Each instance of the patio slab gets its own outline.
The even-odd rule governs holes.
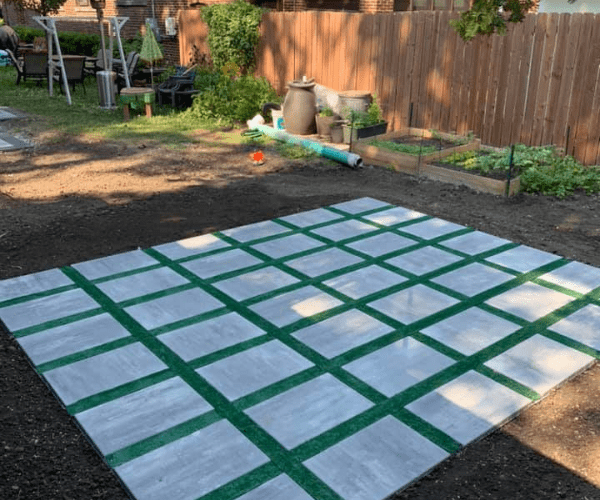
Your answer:
[[[600,358],[600,270],[379,200],[364,198],[279,218],[15,278],[0,281],[0,320],[21,346],[34,366],[136,500],[341,500],[381,500],[413,483],[443,460],[495,429]]]

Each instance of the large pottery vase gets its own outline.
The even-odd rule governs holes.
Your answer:
[[[289,89],[283,107],[283,117],[286,131],[291,134],[302,135],[310,135],[316,132],[315,116],[316,110],[316,97],[314,93],[315,82],[292,81],[288,83]]]

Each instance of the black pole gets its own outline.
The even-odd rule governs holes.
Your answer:
[[[413,108],[413,104],[411,101],[409,108],[409,128],[412,127]]]
[[[515,144],[511,145],[511,146],[509,162],[509,166],[507,174],[507,179],[505,195],[509,197],[510,189],[510,185],[512,173],[512,168],[513,164]]]

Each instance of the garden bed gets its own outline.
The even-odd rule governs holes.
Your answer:
[[[506,194],[513,195],[520,191],[520,180],[518,176],[507,182],[506,175],[502,179],[495,173],[488,175],[482,172],[466,170],[457,166],[445,163],[441,160],[450,156],[471,151],[479,151],[481,146],[480,140],[444,133],[432,132],[427,130],[412,128],[408,128],[379,136],[374,140],[358,141],[352,145],[352,151],[362,156],[364,162],[391,168],[404,173],[423,176],[436,180],[453,184],[464,185],[481,192],[502,195]]]

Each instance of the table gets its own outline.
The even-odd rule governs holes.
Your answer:
[[[122,89],[120,93],[120,102],[123,106],[124,117],[124,121],[130,121],[130,105],[133,103],[143,103],[145,108],[145,114],[148,118],[152,117],[152,105],[155,100],[155,91],[150,88],[142,88],[133,87]]]

